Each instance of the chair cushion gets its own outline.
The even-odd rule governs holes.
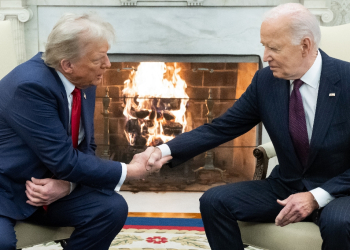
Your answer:
[[[34,245],[41,244],[57,240],[68,239],[72,233],[74,229],[73,227],[53,227],[41,226],[29,223],[23,222],[17,222],[15,229],[18,242],[17,243],[17,249],[25,248],[26,247],[30,247]]]
[[[315,224],[311,222],[301,222],[293,224],[290,224],[282,228],[277,226],[273,223],[262,223],[242,222],[238,222],[241,232],[243,242],[247,244],[271,250],[320,250],[322,243],[322,239],[320,234],[319,227]]]

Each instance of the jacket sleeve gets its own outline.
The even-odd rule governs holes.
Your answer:
[[[7,106],[7,111],[5,115],[5,119],[25,143],[41,161],[57,178],[89,186],[111,193],[117,185],[121,176],[122,170],[121,164],[117,162],[103,160],[91,154],[85,154],[73,148],[70,136],[67,133],[59,117],[57,102],[54,95],[46,88],[38,84],[32,82],[20,84],[13,97]],[[90,146],[91,150],[94,150],[94,146]]]
[[[171,166],[176,166],[188,160],[197,155],[237,137],[247,132],[255,126],[261,121],[258,106],[257,85],[258,73],[257,71],[250,85],[242,96],[235,102],[233,106],[226,111],[223,115],[215,119],[209,124],[205,124],[189,132],[180,135],[167,143],[170,148],[173,158]]]

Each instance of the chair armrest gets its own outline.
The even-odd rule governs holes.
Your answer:
[[[256,168],[253,179],[258,180],[265,179],[266,177],[268,167],[268,163],[269,159],[277,155],[274,148],[272,142],[268,142],[270,143],[266,143],[259,146],[253,150],[253,154],[256,158],[257,160],[256,164]]]

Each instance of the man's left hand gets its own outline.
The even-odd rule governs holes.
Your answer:
[[[277,216],[275,220],[275,224],[282,227],[292,223],[300,222],[313,212],[313,211],[319,207],[319,206],[313,195],[309,192],[304,192],[291,195],[286,199],[281,201],[282,200],[277,200],[278,203],[284,207]]]
[[[31,181],[26,181],[26,194],[28,198],[27,203],[33,206],[39,206],[48,205],[61,198],[69,194],[70,192],[70,183],[67,181],[48,178],[44,179],[37,179],[32,176]]]

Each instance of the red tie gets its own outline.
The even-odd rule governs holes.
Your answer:
[[[76,148],[78,147],[78,141],[79,131],[81,112],[81,91],[77,88],[75,88],[72,93],[73,97],[72,109],[71,114],[71,133],[72,137],[73,147]]]
[[[71,112],[71,131],[73,146],[75,148],[77,148],[78,144],[79,128],[80,124],[81,110],[81,91],[77,88],[75,88],[72,93],[73,97],[72,109]],[[47,213],[48,207],[48,206],[44,204],[43,208]],[[54,178],[54,177],[55,176],[51,177]]]

